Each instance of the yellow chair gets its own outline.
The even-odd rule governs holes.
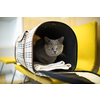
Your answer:
[[[0,62],[1,60],[2,64],[0,71],[0,75],[1,74],[4,64],[12,64],[12,63],[16,64],[16,62],[15,57],[0,57]],[[13,74],[13,77],[11,83],[12,85],[13,81],[15,75],[16,69]]]
[[[97,73],[98,74],[100,75],[100,65]]]
[[[25,66],[19,65],[15,65],[15,69],[19,71],[25,75],[22,83],[23,84],[25,80],[26,76],[27,76],[40,83],[45,84],[64,84],[64,83],[55,79],[44,77],[37,76],[24,67]]]
[[[96,40],[97,36],[97,23],[98,22],[95,21],[82,25],[74,27],[71,28],[74,30],[74,31],[76,35],[78,43],[78,56],[77,65],[75,70],[89,71],[93,71],[95,67],[96,62],[97,50],[97,38]]]
[[[93,69],[94,71],[96,60],[97,51],[96,53],[97,48],[96,45],[97,39],[96,41],[97,29],[97,22],[95,21],[82,25],[73,27],[72,28],[76,35],[78,43],[78,56],[77,65],[75,70],[78,71],[91,71],[92,73]],[[54,83],[52,84],[57,83],[55,84],[61,83],[59,84],[64,83],[57,80],[49,78],[40,77],[35,75],[22,66],[18,65],[17,66],[16,64],[15,69],[26,75],[34,80],[35,80],[41,83],[47,84],[47,83],[49,84]]]

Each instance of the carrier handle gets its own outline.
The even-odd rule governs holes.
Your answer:
[[[20,35],[17,40],[19,42],[21,42],[26,34],[29,32],[27,31],[26,31]]]
[[[60,74],[55,73],[51,71],[36,71],[36,73],[41,73],[46,75],[51,78],[53,78],[66,83],[79,84],[95,84],[93,82],[89,81],[89,82],[82,80],[78,79],[80,78],[75,79],[74,77],[71,77],[68,75],[65,76],[65,75],[58,73]]]

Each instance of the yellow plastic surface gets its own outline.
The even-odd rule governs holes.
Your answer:
[[[100,66],[99,64],[99,69],[97,73],[98,74],[100,75]]]
[[[0,57],[0,61],[6,64],[15,63],[16,63],[15,57]]]
[[[43,77],[36,76],[35,74],[31,72],[27,69],[24,67],[20,65],[15,65],[15,69],[26,75],[31,78],[34,79],[34,80],[39,82],[43,84],[64,84],[64,83],[55,79]]]
[[[98,22],[95,21],[82,25],[74,27],[72,27],[72,28],[76,35],[78,44],[78,53],[77,66],[75,70],[80,70],[89,71],[93,71],[95,65],[96,59],[96,52],[97,54],[96,49],[96,43],[97,39],[96,41],[97,29],[97,23]]]

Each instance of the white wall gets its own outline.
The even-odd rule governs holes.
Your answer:
[[[14,17],[16,18],[12,17],[3,17],[5,18],[1,17],[0,18],[0,57],[9,56],[14,56],[14,50],[15,42],[17,38],[19,35],[20,34],[23,32],[23,21],[21,17]],[[14,64],[6,64],[8,65],[5,64],[2,71],[2,74],[6,74],[12,72],[13,72],[14,68]],[[0,61],[0,69],[2,64]]]
[[[19,34],[22,33],[23,30],[22,25],[22,18],[20,17],[18,18],[17,17],[13,18],[13,19],[9,21],[9,19],[7,22],[7,18],[4,18],[2,22],[2,20],[0,20],[0,47],[14,46],[15,44],[15,42]]]

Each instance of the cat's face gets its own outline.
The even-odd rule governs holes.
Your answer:
[[[58,38],[60,39],[52,40],[46,37],[44,38],[45,42],[45,51],[48,56],[56,56],[60,55],[63,51],[63,43],[64,37]]]

